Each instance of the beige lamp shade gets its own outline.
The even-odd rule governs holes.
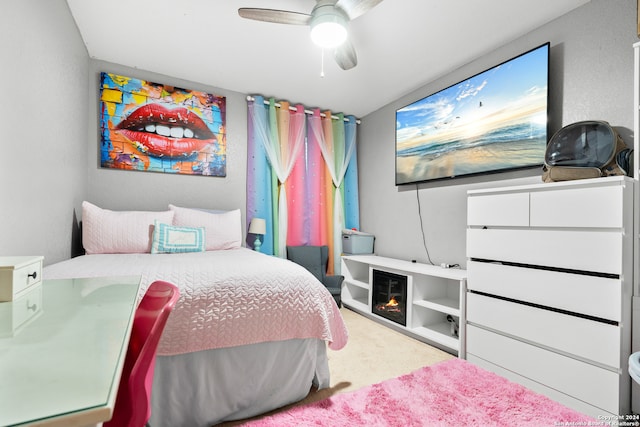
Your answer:
[[[266,234],[266,223],[265,219],[259,218],[252,218],[248,232],[252,234],[257,234],[262,235]]]

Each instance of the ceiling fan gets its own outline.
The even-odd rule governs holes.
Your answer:
[[[316,4],[310,14],[281,10],[257,8],[238,8],[238,14],[243,18],[274,23],[298,25],[307,25],[311,27],[311,38],[315,43],[324,48],[334,48],[334,59],[343,70],[349,70],[357,65],[357,57],[356,52],[348,36],[347,28],[348,22],[360,16],[379,4],[383,0],[316,0]]]

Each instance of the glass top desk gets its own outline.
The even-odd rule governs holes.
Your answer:
[[[45,280],[21,297],[11,302],[0,303],[0,426],[15,425],[72,426],[94,425],[111,418],[130,335],[140,284],[140,277],[112,277],[103,278]]]

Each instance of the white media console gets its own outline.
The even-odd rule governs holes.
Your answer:
[[[342,294],[342,301],[344,305],[364,315],[374,318],[407,334],[423,341],[430,343],[464,358],[465,329],[464,306],[466,287],[466,271],[454,268],[446,268],[372,255],[344,255],[341,262],[341,274],[345,276]],[[406,304],[406,325],[400,325],[372,312],[374,270],[386,272],[406,277],[407,281]],[[458,336],[452,333],[451,322],[447,321],[448,316],[452,317],[458,325]]]

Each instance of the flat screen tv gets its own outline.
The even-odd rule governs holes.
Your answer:
[[[456,84],[396,110],[396,185],[413,184],[422,182],[541,166],[543,162],[547,139],[548,110],[549,42],[533,49]]]

